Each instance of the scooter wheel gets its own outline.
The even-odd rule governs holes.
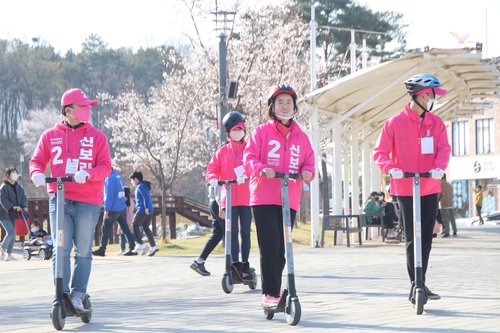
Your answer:
[[[294,326],[298,324],[300,320],[301,316],[301,307],[298,299],[293,299],[290,303],[288,311],[285,311],[287,323],[292,326]]]
[[[257,285],[257,276],[254,270],[251,275],[252,275],[252,280],[249,284],[249,288],[253,290],[256,289]]]
[[[415,307],[416,313],[417,315],[421,315],[423,313],[425,300],[425,294],[423,290],[419,288],[417,288],[415,294]]]
[[[268,320],[272,320],[274,316],[274,312],[272,312],[268,310],[264,310],[265,316],[266,314],[266,319]]]
[[[24,249],[23,252],[23,259],[26,260],[30,260],[31,258],[31,250],[29,249]]]
[[[84,323],[90,323],[92,316],[92,306],[90,301],[90,297],[87,295],[86,295],[83,301],[84,309],[87,311],[81,314],[81,321]]]
[[[234,285],[230,283],[229,275],[226,272],[223,276],[222,280],[221,282],[223,291],[227,294],[229,294],[233,291]]]
[[[62,310],[60,304],[56,304],[58,305],[53,305],[51,314],[52,320],[53,325],[56,330],[61,330],[64,328],[65,322],[65,318],[63,317]]]

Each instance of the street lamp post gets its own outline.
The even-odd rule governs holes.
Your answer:
[[[228,103],[227,88],[227,76],[226,78],[227,68],[226,60],[227,52],[227,46],[226,41],[229,31],[230,31],[229,24],[234,21],[234,15],[237,13],[230,11],[217,11],[213,13],[216,17],[217,31],[220,31],[219,52],[219,90],[218,109],[218,113],[220,132],[220,140],[223,144],[226,140],[226,135],[222,123],[223,118],[227,112]]]

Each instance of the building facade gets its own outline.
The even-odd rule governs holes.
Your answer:
[[[452,151],[449,165],[446,171],[447,179],[452,183],[454,191],[454,206],[458,214],[462,217],[472,217],[477,215],[475,207],[473,190],[477,185],[481,185],[483,190],[483,213],[485,214],[500,210],[500,97],[494,97],[490,99],[493,104],[493,108],[485,110],[482,114],[478,114],[468,118],[461,118],[446,122],[449,140],[452,147]]]

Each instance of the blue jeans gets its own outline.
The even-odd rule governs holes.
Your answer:
[[[87,290],[88,283],[91,270],[92,254],[92,247],[95,230],[97,224],[100,211],[100,205],[84,203],[66,199],[64,205],[64,238],[63,285],[64,291],[70,293],[69,283],[71,278],[71,292],[85,294]],[[51,228],[51,236],[56,241],[56,196],[49,200],[49,209]],[[74,250],[74,268],[72,276],[71,275],[70,254],[72,249]],[[53,265],[54,275],[55,276],[56,247],[54,247]]]
[[[7,219],[8,220],[0,220],[0,224],[2,225],[6,232],[6,234],[3,241],[1,245],[2,246],[2,250],[7,253],[10,254],[12,253],[15,240],[15,231],[13,222],[11,220]]]

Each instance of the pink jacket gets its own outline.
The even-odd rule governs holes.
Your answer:
[[[445,170],[448,164],[451,150],[448,140],[446,128],[441,118],[430,112],[426,112],[422,123],[420,117],[410,110],[408,102],[404,111],[387,120],[377,140],[374,150],[374,160],[384,174],[389,174],[390,169],[399,168],[406,172],[428,172],[432,169],[439,168]],[[401,179],[391,179],[391,195],[402,196],[412,196],[412,178],[405,178]],[[421,196],[440,193],[440,179],[421,178]],[[422,137],[432,137],[434,152],[429,154],[421,154],[421,141]]]
[[[246,142],[238,143],[231,140],[231,141],[218,149],[209,163],[207,169],[206,180],[209,181],[212,179],[225,180],[237,179],[237,176],[234,170],[239,166],[243,167],[243,152]],[[231,183],[231,206],[249,206],[249,182],[247,180],[244,184]],[[226,189],[225,185],[221,189],[221,208],[226,208]]]
[[[298,124],[294,121],[287,139],[277,130],[278,123],[273,120],[270,120],[255,129],[245,149],[243,157],[245,168],[250,175],[250,206],[271,204],[276,205],[282,205],[280,185],[280,179],[276,178],[270,179],[260,176],[260,172],[265,168],[269,167],[278,172],[287,173],[301,173],[304,171],[310,171],[314,178],[315,170],[315,159],[313,150],[308,137],[302,130]],[[302,181],[298,180],[293,180],[289,182],[289,189],[290,207],[295,210],[299,209],[302,186]]]
[[[64,124],[64,122],[60,122],[43,133],[38,143],[33,156],[30,162],[30,179],[34,173],[45,173],[47,164],[50,164],[50,175],[54,177],[67,176],[72,174],[66,172],[67,163],[68,159],[78,159],[78,170],[85,170],[91,175],[85,184],[80,184],[73,182],[65,183],[64,190],[66,199],[93,204],[103,204],[104,180],[110,174],[112,166],[110,152],[107,139],[104,133],[87,123],[77,129],[73,129]],[[57,192],[56,183],[48,183],[47,188],[48,192]]]

